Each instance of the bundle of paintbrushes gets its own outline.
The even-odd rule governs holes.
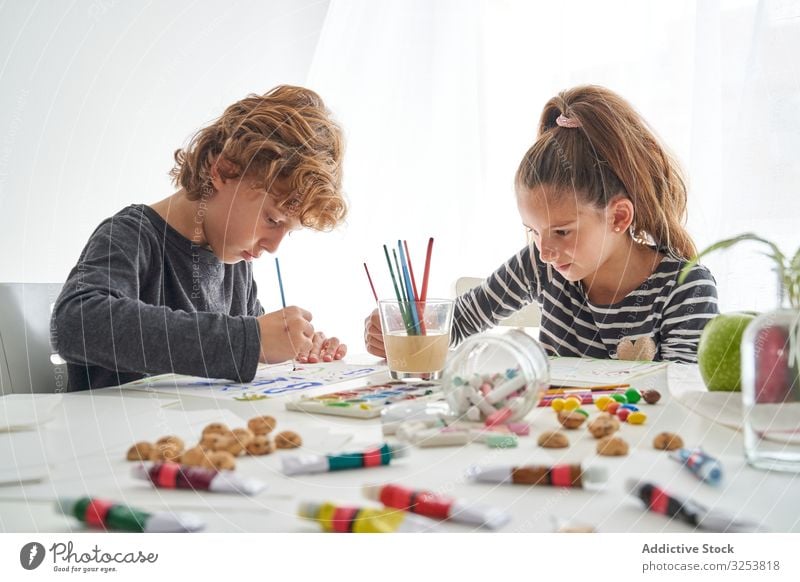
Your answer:
[[[426,328],[424,318],[433,243],[433,237],[428,242],[426,259],[421,287],[418,289],[410,256],[407,241],[397,241],[397,249],[392,249],[391,258],[387,246],[383,245],[385,257],[407,335],[426,335]],[[363,264],[376,302],[379,300],[366,263]]]

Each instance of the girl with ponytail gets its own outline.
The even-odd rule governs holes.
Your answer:
[[[496,323],[531,302],[537,301],[542,311],[540,342],[551,355],[695,362],[698,341],[705,324],[718,313],[715,279],[705,267],[697,264],[683,283],[677,283],[681,269],[697,251],[685,227],[687,188],[680,168],[636,111],[620,96],[601,86],[580,86],[562,92],[547,102],[541,115],[537,140],[524,155],[514,181],[520,217],[529,234],[529,244],[478,286],[457,299],[452,338],[453,344]],[[383,342],[376,316],[367,319],[366,340],[370,353],[383,355]]]

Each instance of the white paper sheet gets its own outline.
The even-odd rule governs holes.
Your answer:
[[[585,386],[626,383],[657,373],[665,374],[669,362],[648,362],[592,359],[588,358],[550,357],[550,366],[551,384],[565,384],[579,386]]]
[[[143,379],[124,385],[125,389],[165,392],[174,395],[229,399],[244,401],[254,401],[329,385],[386,372],[388,368],[383,364],[350,364],[340,361],[327,363],[311,364],[296,364],[294,371],[291,363],[260,367],[253,381],[245,384],[235,383],[229,381],[177,375],[172,374]]]

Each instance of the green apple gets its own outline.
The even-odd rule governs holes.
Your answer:
[[[741,391],[741,359],[740,352],[741,340],[745,329],[754,318],[755,314],[747,312],[739,312],[718,315],[707,323],[700,338],[697,355],[700,372],[704,382],[710,391]]]

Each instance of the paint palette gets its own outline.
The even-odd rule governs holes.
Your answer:
[[[424,382],[411,384],[400,382],[381,383],[312,397],[303,397],[287,402],[285,407],[289,410],[369,419],[380,416],[382,410],[389,405],[408,400],[430,399],[442,396],[439,383]]]

